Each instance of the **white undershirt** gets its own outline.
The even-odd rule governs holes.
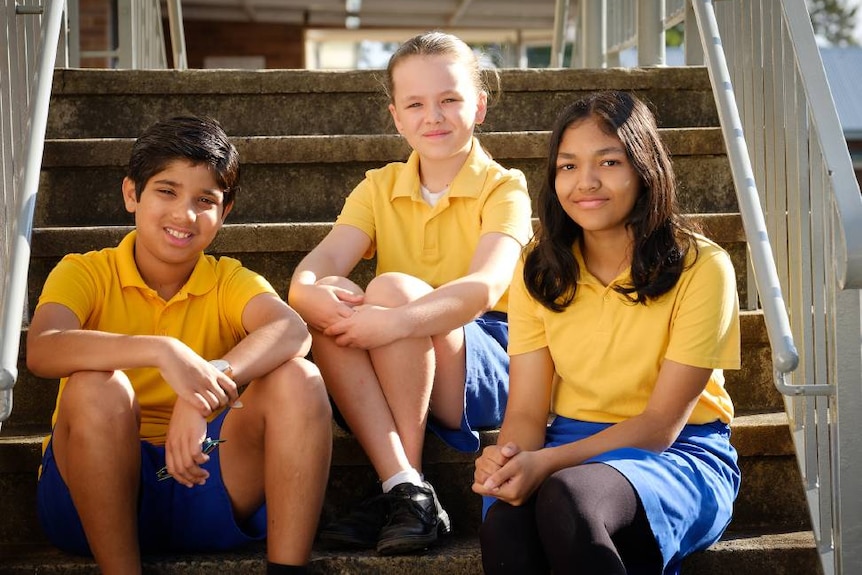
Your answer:
[[[432,207],[436,206],[440,198],[444,195],[449,191],[450,186],[448,184],[445,188],[438,192],[433,192],[428,189],[424,185],[420,184],[420,187],[423,199]]]

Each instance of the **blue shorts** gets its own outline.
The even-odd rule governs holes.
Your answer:
[[[635,489],[644,507],[652,530],[663,557],[666,575],[677,574],[683,557],[716,543],[731,520],[733,503],[739,490],[740,478],[736,452],[730,443],[730,427],[722,422],[716,422],[700,425],[686,425],[671,447],[660,453],[634,448],[622,448],[594,457],[584,463],[602,462],[613,467],[625,476]],[[557,446],[580,440],[607,428],[610,424],[584,422],[558,416],[548,428],[545,446]],[[484,497],[483,515],[497,499]]]
[[[509,358],[507,353],[508,339],[508,325],[507,314],[491,311],[465,325],[466,369],[464,409],[460,429],[454,430],[443,427],[429,417],[428,428],[450,446],[462,452],[478,452],[480,445],[478,430],[496,428],[501,425],[508,397],[508,382]]]
[[[219,448],[212,451],[208,462],[202,466],[211,474],[205,485],[187,488],[171,479],[157,481],[157,473],[165,464],[165,448],[141,441],[141,481],[138,505],[138,527],[141,552],[188,551],[222,551],[265,538],[266,532],[266,513],[264,505],[240,526],[236,522],[220,472]],[[78,555],[91,555],[84,531],[67,487],[58,471],[54,457],[52,445],[50,441],[42,458],[42,470],[37,489],[39,519],[48,538],[59,549]],[[207,425],[207,437],[218,438],[227,409]]]

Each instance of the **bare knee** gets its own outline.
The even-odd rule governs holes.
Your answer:
[[[318,368],[311,362],[303,358],[295,358],[278,367],[272,372],[255,383],[259,388],[265,408],[275,417],[279,419],[288,418],[295,422],[305,422],[303,425],[321,422],[330,427],[331,409],[327,393]]]
[[[120,370],[111,372],[87,371],[76,372],[69,377],[63,389],[57,417],[71,424],[78,421],[83,421],[90,430],[100,426],[108,426],[118,432],[132,419],[137,424],[139,417],[139,409],[131,383],[125,374]]]
[[[369,304],[391,307],[403,305],[420,297],[430,292],[433,288],[422,280],[404,273],[394,272],[387,272],[376,277],[367,285],[365,302]]]
[[[340,288],[350,292],[356,295],[362,295],[364,292],[360,286],[348,278],[341,276],[327,276],[317,280],[316,285],[321,285],[332,286]]]

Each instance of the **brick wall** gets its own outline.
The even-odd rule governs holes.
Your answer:
[[[81,51],[107,51],[115,48],[114,3],[110,0],[79,0],[80,36]],[[81,58],[80,66],[86,68],[102,68],[110,66],[110,58],[103,57],[95,58]]]
[[[219,21],[187,20],[184,25],[188,67],[193,68],[203,68],[208,57],[225,58],[250,57],[257,61],[262,61],[265,68],[305,68],[303,27],[283,24],[224,22]],[[115,0],[80,0],[81,51],[108,51],[116,48]],[[80,67],[91,68],[111,67],[111,59],[106,57],[81,59]],[[172,65],[169,28],[165,17],[164,33],[168,46],[168,63]]]
[[[305,68],[303,27],[283,24],[253,23],[239,23],[215,21],[185,21],[184,26],[188,64],[189,68],[203,68],[207,57],[223,58],[240,57],[262,57],[265,68]]]

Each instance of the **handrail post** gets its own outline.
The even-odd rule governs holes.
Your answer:
[[[637,9],[637,40],[638,66],[643,67],[664,66],[666,62],[664,17],[665,9],[665,0],[640,0],[636,3]]]
[[[605,0],[580,0],[581,10],[580,26],[582,49],[582,68],[604,68],[607,49],[607,37],[606,4]]]
[[[181,0],[167,0],[171,45],[173,56],[173,64],[175,69],[184,70],[188,68],[182,15]],[[556,0],[559,2],[564,1],[568,5],[568,0]]]
[[[686,65],[691,66],[704,66],[704,52],[701,44],[697,26],[697,22],[692,2],[686,0],[685,5],[684,28],[684,52]]]
[[[34,89],[30,99],[31,120],[25,143],[23,181],[17,216],[10,254],[10,263],[6,280],[2,319],[2,332],[4,339],[0,348],[0,392],[4,397],[0,402],[0,422],[5,421],[11,413],[11,390],[16,380],[21,328],[27,293],[27,281],[30,258],[30,240],[41,166],[47,122],[47,114],[51,91],[61,24],[65,6],[63,0],[52,0],[43,17]],[[13,338],[8,334],[17,334]]]
[[[569,0],[556,0],[555,5],[554,26],[552,42],[550,67],[560,68],[563,67],[565,52],[565,43],[568,20],[569,4]]]

